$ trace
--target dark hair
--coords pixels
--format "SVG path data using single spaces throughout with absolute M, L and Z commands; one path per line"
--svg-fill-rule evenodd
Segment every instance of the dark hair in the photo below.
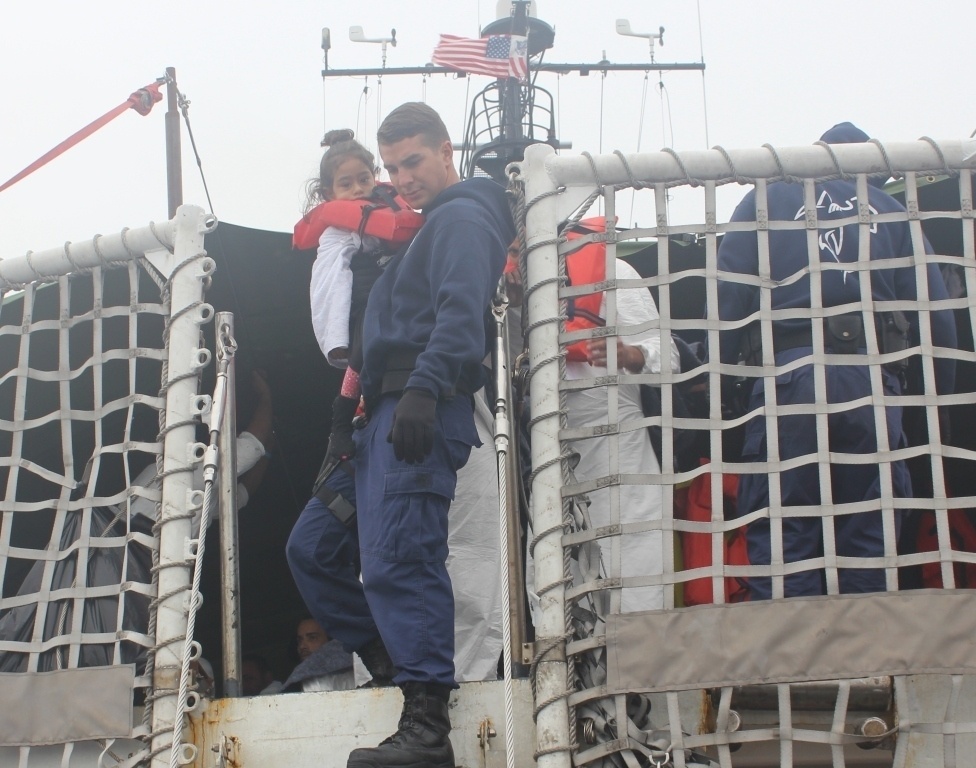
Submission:
M 371 171 L 375 172 L 376 166 L 375 156 L 355 139 L 352 129 L 338 129 L 326 132 L 321 145 L 330 147 L 321 158 L 318 177 L 309 180 L 306 189 L 306 200 L 305 211 L 306 215 L 318 203 L 331 199 L 335 171 L 340 164 L 351 157 L 361 160 Z
M 401 105 L 388 114 L 377 131 L 377 139 L 379 144 L 389 145 L 414 136 L 421 135 L 424 145 L 432 149 L 437 149 L 446 141 L 450 141 L 450 137 L 442 118 L 433 108 L 421 102 L 408 102 Z

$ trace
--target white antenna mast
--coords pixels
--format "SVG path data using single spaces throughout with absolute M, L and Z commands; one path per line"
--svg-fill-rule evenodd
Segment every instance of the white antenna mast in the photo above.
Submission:
M 650 50 L 650 59 L 652 63 L 655 61 L 655 39 L 663 46 L 663 36 L 665 29 L 662 25 L 659 28 L 659 32 L 655 33 L 640 33 L 632 31 L 629 20 L 625 19 L 616 19 L 616 30 L 618 34 L 625 36 L 630 36 L 648 39 Z
M 366 38 L 362 26 L 357 26 L 349 27 L 349 37 L 352 42 L 369 43 L 380 43 L 382 46 L 381 50 L 382 60 L 382 67 L 385 68 L 387 55 L 387 45 L 389 44 L 396 48 L 396 30 L 392 29 L 389 37 Z

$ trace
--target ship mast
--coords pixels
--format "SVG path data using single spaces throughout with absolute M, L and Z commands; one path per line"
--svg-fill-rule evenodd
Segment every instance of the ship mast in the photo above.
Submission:
M 182 163 L 181 157 L 180 118 L 178 110 L 178 91 L 176 80 L 175 67 L 166 67 L 167 98 L 168 110 L 165 116 L 165 132 L 166 154 L 168 210 L 169 219 L 174 219 L 177 210 L 183 202 Z
M 557 149 L 566 149 L 572 146 L 556 137 L 555 102 L 550 92 L 533 82 L 533 76 L 540 72 L 587 75 L 592 71 L 643 71 L 704 70 L 704 63 L 655 62 L 652 41 L 650 62 L 613 64 L 605 60 L 595 63 L 543 63 L 542 56 L 553 44 L 555 35 L 552 26 L 530 14 L 535 4 L 527 0 L 511 0 L 511 11 L 485 26 L 481 31 L 481 37 L 496 35 L 522 35 L 528 38 L 528 82 L 521 82 L 516 78 L 501 78 L 486 86 L 472 101 L 463 142 L 455 147 L 461 151 L 460 170 L 462 177 L 487 176 L 505 184 L 505 169 L 508 164 L 522 159 L 525 147 L 535 143 L 545 143 Z M 334 69 L 329 66 L 328 55 L 332 40 L 326 27 L 323 31 L 324 68 L 321 73 L 323 78 L 346 77 L 443 74 L 458 75 L 458 71 L 444 66 L 385 67 L 375 68 Z M 350 39 L 364 41 L 361 26 L 350 29 Z M 509 4 L 504 0 L 499 7 Z M 626 34 L 631 34 L 628 23 Z
M 502 138 L 509 141 L 517 141 L 524 138 L 524 132 L 522 126 L 522 114 L 525 106 L 522 102 L 522 89 L 519 81 L 515 78 L 510 77 L 501 82 L 503 97 L 501 103 L 501 110 Z M 513 0 L 513 6 L 514 12 L 511 18 L 509 34 L 528 37 L 528 12 L 529 0 Z M 507 26 L 507 19 L 500 19 L 482 30 L 482 36 L 494 33 L 494 28 Z

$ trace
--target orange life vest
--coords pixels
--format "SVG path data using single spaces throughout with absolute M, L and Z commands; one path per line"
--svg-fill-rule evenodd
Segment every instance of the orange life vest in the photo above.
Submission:
M 711 482 L 710 475 L 703 474 L 696 477 L 687 488 L 675 490 L 675 516 L 688 521 L 708 523 L 712 521 Z M 712 565 L 712 534 L 682 531 L 680 535 L 684 569 L 706 568 Z M 723 559 L 725 565 L 749 565 L 745 528 L 740 527 L 725 536 Z M 712 578 L 705 577 L 685 581 L 683 593 L 683 605 L 688 606 L 714 603 Z M 741 602 L 748 598 L 748 590 L 743 580 L 735 577 L 724 577 L 724 598 L 726 603 Z M 723 502 L 734 504 L 737 498 L 738 476 L 733 474 L 723 474 L 722 479 Z
M 584 285 L 604 282 L 606 278 L 606 248 L 603 242 L 593 242 L 566 256 L 566 267 L 570 285 Z M 605 319 L 599 315 L 603 298 L 603 291 L 572 297 L 568 303 L 568 318 L 565 324 L 565 331 L 569 332 L 605 326 Z M 572 230 L 567 233 L 567 240 L 579 239 L 590 233 L 601 233 L 606 231 L 604 218 L 584 219 Z M 586 341 L 582 340 L 571 344 L 567 349 L 567 360 L 577 362 L 587 362 Z
M 354 200 L 334 200 L 323 202 L 311 210 L 294 226 L 293 248 L 303 250 L 317 247 L 322 234 L 329 225 L 375 237 L 382 241 L 397 244 L 408 243 L 424 223 L 424 217 L 410 208 L 403 199 L 394 194 L 392 186 L 388 184 L 378 184 L 369 198 Z
M 949 509 L 947 513 L 951 550 L 963 552 L 976 552 L 976 527 L 966 509 Z M 937 552 L 939 548 L 935 513 L 931 510 L 922 510 L 919 515 L 915 552 Z M 966 588 L 971 589 L 976 588 L 976 563 L 953 562 L 955 588 L 960 589 Z M 928 562 L 921 565 L 921 586 L 927 588 L 943 588 L 942 570 L 940 562 Z

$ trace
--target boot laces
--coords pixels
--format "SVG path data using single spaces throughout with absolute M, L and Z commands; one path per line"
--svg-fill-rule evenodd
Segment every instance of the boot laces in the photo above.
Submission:
M 420 717 L 423 713 L 415 713 L 413 707 L 408 706 L 403 712 L 399 721 L 397 731 L 382 741 L 380 742 L 380 746 L 390 743 L 396 743 L 408 734 L 423 728 Z

